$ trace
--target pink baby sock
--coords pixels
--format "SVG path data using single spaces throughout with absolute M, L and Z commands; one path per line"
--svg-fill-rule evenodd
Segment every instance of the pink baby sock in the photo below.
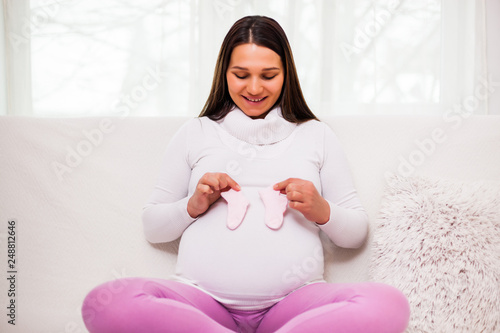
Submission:
M 246 199 L 241 191 L 236 191 L 232 189 L 225 192 L 221 192 L 221 196 L 226 200 L 228 204 L 227 227 L 232 230 L 236 229 L 242 222 L 249 204 L 248 200 Z
M 279 191 L 274 190 L 271 186 L 259 191 L 260 196 L 264 204 L 266 210 L 265 217 L 265 222 L 268 227 L 275 230 L 281 228 L 283 221 L 283 215 L 287 207 L 288 201 L 285 195 L 281 195 Z

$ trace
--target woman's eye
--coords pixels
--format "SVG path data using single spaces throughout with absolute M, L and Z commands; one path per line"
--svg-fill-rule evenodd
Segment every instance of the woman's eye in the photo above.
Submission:
M 243 79 L 247 78 L 247 75 L 240 76 L 240 75 L 235 74 L 235 76 L 239 79 Z
M 263 78 L 266 80 L 270 80 L 274 78 L 275 77 L 277 76 L 275 75 L 271 76 L 264 76 Z

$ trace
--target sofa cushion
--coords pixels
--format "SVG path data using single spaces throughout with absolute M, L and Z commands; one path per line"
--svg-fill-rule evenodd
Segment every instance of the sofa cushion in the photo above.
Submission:
M 426 177 L 403 177 L 394 175 L 389 178 L 383 198 L 379 219 L 375 221 L 370 269 L 370 275 L 373 280 L 387 283 L 398 288 L 406 294 L 409 299 L 412 313 L 408 332 L 459 332 L 472 330 L 478 332 L 497 332 L 500 328 L 500 183 L 468 182 L 441 179 L 437 180 Z

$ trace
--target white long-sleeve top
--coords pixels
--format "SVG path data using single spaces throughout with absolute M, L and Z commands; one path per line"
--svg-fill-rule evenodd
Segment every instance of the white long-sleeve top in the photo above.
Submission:
M 182 235 L 174 279 L 190 284 L 206 292 L 230 309 L 253 310 L 269 307 L 297 288 L 310 283 L 323 282 L 323 253 L 319 233 L 321 229 L 338 246 L 352 248 L 361 246 L 367 236 L 368 218 L 357 196 L 345 155 L 336 136 L 326 124 L 313 120 L 298 124 L 291 123 L 282 118 L 280 108 L 274 109 L 263 119 L 251 119 L 236 107 L 223 120 L 213 121 L 205 117 L 195 118 L 183 125 L 170 142 L 165 155 L 157 185 L 143 211 L 143 222 L 146 238 L 153 243 L 174 241 Z M 330 205 L 330 219 L 325 225 L 318 225 L 305 219 L 301 213 L 288 207 L 285 212 L 283 226 L 277 230 L 270 229 L 264 222 L 265 207 L 257 191 L 292 177 L 311 181 Z M 242 223 L 237 229 L 231 230 L 226 226 L 227 202 L 221 198 L 196 220 L 187 214 L 187 203 L 202 175 L 208 172 L 226 172 L 241 186 L 242 192 L 250 203 Z

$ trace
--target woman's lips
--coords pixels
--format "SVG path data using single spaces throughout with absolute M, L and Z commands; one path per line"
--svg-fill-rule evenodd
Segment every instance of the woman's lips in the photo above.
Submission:
M 243 98 L 250 102 L 257 103 L 262 101 L 268 97 L 266 96 L 267 97 L 257 98 L 250 98 L 243 95 L 242 96 Z

